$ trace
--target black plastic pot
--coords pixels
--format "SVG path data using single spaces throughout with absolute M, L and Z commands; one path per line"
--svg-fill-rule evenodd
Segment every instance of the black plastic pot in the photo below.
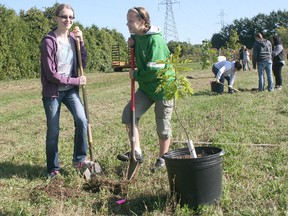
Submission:
M 214 147 L 195 147 L 197 155 L 203 155 L 196 158 L 189 158 L 189 152 L 188 148 L 183 148 L 174 150 L 167 153 L 164 156 L 168 174 L 170 189 L 172 195 L 176 195 L 176 199 L 182 205 L 187 204 L 191 208 L 197 208 L 199 205 L 210 204 L 214 203 L 219 200 L 222 192 L 222 157 L 225 153 L 222 149 Z
M 211 87 L 211 92 L 213 93 L 214 92 L 219 94 L 223 93 L 224 89 L 223 84 L 218 83 L 215 81 L 210 81 Z

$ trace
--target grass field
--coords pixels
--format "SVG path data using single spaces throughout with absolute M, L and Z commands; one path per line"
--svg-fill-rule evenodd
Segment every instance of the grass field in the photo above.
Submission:
M 214 79 L 210 70 L 195 69 L 186 73 L 194 90 L 193 96 L 177 102 L 176 107 L 182 122 L 196 146 L 211 145 L 222 148 L 225 152 L 223 159 L 223 182 L 222 195 L 219 203 L 202 207 L 196 212 L 186 207 L 180 207 L 170 196 L 169 185 L 166 170 L 153 174 L 149 170 L 158 155 L 158 150 L 153 109 L 149 110 L 140 122 L 142 148 L 145 156 L 145 161 L 138 171 L 136 179 L 128 184 L 128 194 L 124 197 L 104 185 L 100 191 L 87 190 L 87 184 L 71 166 L 74 128 L 72 118 L 66 107 L 62 106 L 59 147 L 60 161 L 63 168 L 61 178 L 49 183 L 46 178 L 45 143 L 46 121 L 41 99 L 41 86 L 40 79 L 0 82 L 0 191 L 0 215 L 131 215 L 262 215 L 288 215 L 288 146 L 288 134 L 287 130 L 288 120 L 288 75 L 287 66 L 283 70 L 284 85 L 281 91 L 259 93 L 252 90 L 258 86 L 257 71 L 239 72 L 234 86 L 241 91 L 229 95 L 226 88 L 224 95 L 210 95 L 210 80 Z M 105 179 L 120 183 L 127 166 L 116 159 L 116 154 L 129 150 L 129 141 L 124 127 L 121 123 L 121 112 L 130 97 L 130 82 L 127 71 L 123 73 L 98 73 L 88 74 L 87 90 L 93 138 L 93 149 L 95 157 L 102 167 Z M 186 141 L 185 134 L 174 114 L 173 119 L 173 141 Z M 170 149 L 183 148 L 183 144 L 175 142 Z M 124 198 L 128 199 L 123 205 L 117 205 L 115 201 Z

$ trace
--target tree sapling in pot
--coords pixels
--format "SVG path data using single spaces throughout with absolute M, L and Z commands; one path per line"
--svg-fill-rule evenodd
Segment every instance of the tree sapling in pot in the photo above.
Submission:
M 198 205 L 214 203 L 219 200 L 222 192 L 222 157 L 225 153 L 221 149 L 214 147 L 198 147 L 194 148 L 193 144 L 185 128 L 181 122 L 177 113 L 176 107 L 174 106 L 177 119 L 180 123 L 187 137 L 187 144 L 188 148 L 184 148 L 173 150 L 164 154 L 164 157 L 167 170 L 171 194 L 176 194 L 176 200 L 180 202 L 181 205 L 187 204 L 190 208 L 198 208 Z M 181 60 L 180 57 L 181 49 L 179 45 L 172 56 L 162 63 L 168 64 L 174 70 L 176 75 L 169 75 L 164 74 L 165 70 L 158 76 L 161 80 L 161 84 L 157 90 L 158 91 L 163 91 L 165 98 L 169 100 L 174 99 L 174 105 L 177 98 L 178 99 L 182 99 L 186 96 L 193 95 L 193 90 L 187 78 L 180 75 L 179 73 L 190 69 L 186 66 L 189 60 Z
M 181 48 L 179 44 L 175 50 L 174 54 L 171 54 L 169 58 L 164 62 L 159 63 L 164 63 L 170 66 L 174 71 L 175 75 L 165 73 L 170 67 L 164 69 L 160 72 L 159 77 L 161 79 L 161 83 L 158 87 L 157 91 L 163 91 L 164 93 L 165 99 L 169 100 L 174 99 L 174 106 L 176 117 L 184 131 L 187 138 L 187 144 L 191 158 L 198 158 L 192 141 L 189 137 L 188 133 L 179 118 L 176 107 L 176 99 L 182 99 L 187 96 L 191 96 L 193 94 L 193 90 L 189 81 L 184 76 L 180 75 L 180 71 L 181 72 L 187 71 L 191 69 L 186 65 L 191 61 L 187 59 L 181 60 L 180 56 L 181 52 Z

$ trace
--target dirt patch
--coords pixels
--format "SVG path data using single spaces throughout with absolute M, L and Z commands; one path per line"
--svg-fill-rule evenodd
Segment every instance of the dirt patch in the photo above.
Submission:
M 90 181 L 86 183 L 85 184 L 83 188 L 88 191 L 95 193 L 99 192 L 101 190 L 105 189 L 116 195 L 126 196 L 128 192 L 128 185 L 130 182 L 126 180 L 116 181 L 99 176 L 95 176 L 97 177 L 92 177 Z
M 78 198 L 80 194 L 81 190 L 81 188 L 78 188 L 65 186 L 64 181 L 61 179 L 56 179 L 54 180 L 53 180 L 48 184 L 44 186 L 43 185 L 35 187 L 31 193 L 30 196 L 32 200 L 37 199 L 37 198 L 39 195 L 39 191 L 45 192 L 49 197 L 54 197 L 60 200 L 65 200 L 69 198 Z

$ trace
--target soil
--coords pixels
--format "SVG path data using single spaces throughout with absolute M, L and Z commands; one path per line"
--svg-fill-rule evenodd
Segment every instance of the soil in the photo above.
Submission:
M 193 159 L 191 155 L 182 155 L 174 157 L 176 159 Z M 197 158 L 200 158 L 205 157 L 201 154 L 197 154 Z
M 90 191 L 94 193 L 96 193 L 104 189 L 108 190 L 115 195 L 117 195 L 126 196 L 128 192 L 128 184 L 130 183 L 128 180 L 114 181 L 110 179 L 105 178 L 101 176 L 93 176 L 90 181 L 85 184 L 84 187 L 85 190 Z
M 81 188 L 69 187 L 64 185 L 64 183 L 63 179 L 54 179 L 48 184 L 44 186 L 43 185 L 35 187 L 33 190 L 30 195 L 30 196 L 32 200 L 34 199 L 36 200 L 39 195 L 39 193 L 37 192 L 41 191 L 45 192 L 49 197 L 55 197 L 60 200 L 65 200 L 68 198 L 78 198 L 81 192 Z
M 193 159 L 191 155 L 180 155 L 178 156 L 173 157 L 176 159 Z M 203 151 L 204 152 L 198 153 L 197 154 L 197 158 L 202 158 L 209 155 L 210 154 L 208 154 Z
M 90 181 L 85 183 L 82 187 L 78 187 L 66 186 L 63 179 L 55 179 L 50 182 L 46 185 L 41 185 L 34 188 L 30 194 L 31 201 L 37 201 L 40 195 L 38 193 L 42 191 L 50 197 L 53 197 L 62 200 L 78 198 L 83 190 L 83 189 L 90 192 L 95 193 L 99 192 L 99 191 L 104 189 L 108 190 L 115 195 L 115 198 L 126 196 L 128 192 L 128 185 L 132 181 L 125 180 L 119 181 L 115 181 L 99 176 L 93 176 Z
M 36 186 L 30 193 L 30 200 L 37 202 L 42 193 L 46 194 L 50 197 L 56 198 L 60 200 L 73 199 L 80 197 L 83 190 L 90 191 L 88 192 L 96 193 L 104 189 L 108 190 L 115 195 L 115 199 L 118 199 L 120 197 L 126 196 L 128 192 L 128 185 L 132 181 L 125 180 L 119 181 L 115 181 L 99 176 L 93 176 L 90 181 L 85 183 L 82 187 L 74 187 L 65 185 L 64 179 L 55 179 L 49 182 L 49 184 Z

